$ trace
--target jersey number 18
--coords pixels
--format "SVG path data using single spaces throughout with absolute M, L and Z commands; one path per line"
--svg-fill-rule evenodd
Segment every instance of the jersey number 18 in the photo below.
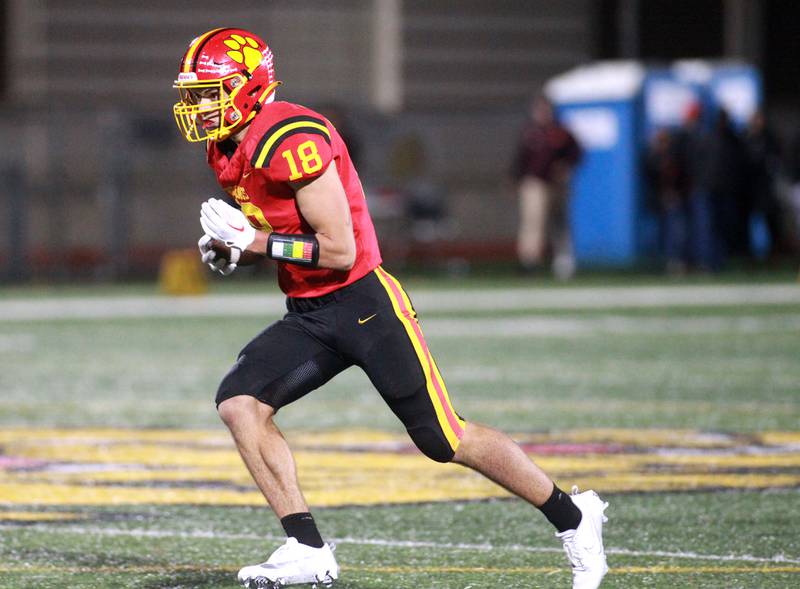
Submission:
M 299 159 L 303 171 L 301 172 L 295 158 L 295 153 L 291 150 L 286 150 L 281 153 L 282 157 L 287 161 L 291 174 L 288 180 L 293 181 L 300 179 L 305 175 L 309 175 L 313 174 L 321 169 L 323 164 L 315 143 L 311 139 L 297 146 L 296 154 Z

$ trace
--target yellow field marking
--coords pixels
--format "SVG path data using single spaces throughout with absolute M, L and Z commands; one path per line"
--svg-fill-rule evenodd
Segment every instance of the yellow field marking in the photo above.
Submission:
M 0 433 L 0 446 L 12 465 L 22 464 L 28 468 L 3 467 L 0 460 L 0 502 L 10 505 L 114 505 L 147 504 L 264 505 L 263 497 L 256 489 L 225 430 L 180 430 L 48 429 L 4 428 Z M 606 492 L 800 487 L 800 432 L 776 432 L 742 435 L 707 434 L 690 430 L 583 429 L 558 432 L 515 435 L 522 444 L 568 445 L 588 444 L 584 453 L 537 454 L 536 461 L 565 489 L 573 484 Z M 418 454 L 405 435 L 367 430 L 293 434 L 289 436 L 307 498 L 313 506 L 469 500 L 509 496 L 505 491 L 469 470 L 452 464 L 440 465 Z M 595 446 L 599 453 L 588 453 Z
M 770 445 L 793 445 L 796 447 L 800 448 L 800 432 L 776 432 L 766 432 L 759 434 L 759 437 L 763 443 Z
M 710 467 L 715 468 L 771 468 L 794 467 L 800 466 L 800 452 L 789 454 L 735 454 L 711 456 L 699 454 L 691 455 L 660 455 L 655 462 L 660 465 L 684 466 L 684 471 L 694 466 L 698 466 L 706 469 Z
M 11 426 L 0 429 L 0 443 L 5 444 L 17 442 L 43 442 L 50 446 L 72 441 L 77 443 L 98 442 L 143 441 L 153 443 L 186 443 L 208 445 L 231 448 L 229 434 L 222 428 L 215 430 L 199 430 L 90 428 L 84 429 L 56 428 L 28 428 Z M 613 443 L 635 447 L 688 447 L 693 448 L 730 447 L 740 442 L 734 437 L 728 437 L 685 429 L 586 428 L 560 431 L 518 434 L 512 437 L 521 442 L 540 443 L 564 442 L 569 443 Z M 362 444 L 407 442 L 405 435 L 389 432 L 363 429 L 322 432 L 291 432 L 286 434 L 293 446 L 335 446 Z M 800 432 L 767 431 L 746 434 L 747 439 L 770 446 L 800 445 Z
M 29 521 L 33 522 L 40 521 L 58 521 L 86 519 L 83 514 L 56 512 L 37 512 L 15 511 L 0 511 L 0 522 L 5 521 Z
M 96 428 L 79 429 L 65 428 L 26 428 L 4 427 L 0 432 L 0 442 L 5 444 L 23 441 L 40 441 L 52 444 L 59 444 L 63 441 L 89 441 L 93 440 L 100 441 L 140 440 L 166 442 L 200 442 L 211 441 L 218 442 L 229 438 L 225 430 L 179 430 Z
M 60 574 L 135 574 L 160 573 L 165 575 L 177 571 L 216 572 L 235 572 L 241 567 L 234 565 L 186 565 L 165 563 L 160 565 L 142 565 L 115 567 L 108 566 L 88 567 L 68 567 L 12 565 L 0 565 L 0 572 L 11 573 L 45 574 L 57 571 Z M 454 566 L 357 566 L 342 565 L 342 571 L 379 573 L 386 574 L 524 574 L 568 574 L 566 567 L 506 567 Z M 628 566 L 614 567 L 609 570 L 609 575 L 696 574 L 791 574 L 800 572 L 800 566 L 781 565 L 769 566 L 760 565 L 746 566 L 739 565 L 727 566 Z
M 715 447 L 720 445 L 720 440 L 699 434 L 696 430 L 666 429 L 634 429 L 612 428 L 598 428 L 596 429 L 578 429 L 552 433 L 545 433 L 536 435 L 524 434 L 519 437 L 523 440 L 538 443 L 545 443 L 554 441 L 554 437 L 560 441 L 576 443 L 607 443 L 638 447 L 688 447 L 701 448 L 710 446 Z

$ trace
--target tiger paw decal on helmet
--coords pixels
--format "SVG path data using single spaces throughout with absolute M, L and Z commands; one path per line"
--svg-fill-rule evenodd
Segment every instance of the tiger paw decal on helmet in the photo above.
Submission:
M 262 57 L 259 44 L 254 38 L 249 36 L 245 37 L 237 34 L 232 34 L 228 39 L 224 40 L 224 44 L 231 49 L 226 54 L 236 62 L 245 65 L 248 70 L 252 70 L 260 64 Z

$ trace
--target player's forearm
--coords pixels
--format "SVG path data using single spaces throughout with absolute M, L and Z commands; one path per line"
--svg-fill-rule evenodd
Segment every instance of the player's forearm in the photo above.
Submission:
M 263 256 L 267 256 L 267 248 L 269 233 L 261 231 L 256 231 L 253 241 L 247 246 L 246 250 Z
M 348 235 L 334 236 L 319 232 L 315 234 L 319 243 L 319 256 L 318 267 L 346 271 L 351 269 L 355 261 L 355 241 L 351 231 Z
M 315 236 L 319 245 L 319 258 L 317 262 L 317 267 L 336 270 L 350 270 L 355 262 L 355 241 L 352 233 L 335 236 L 320 232 L 316 232 Z M 253 241 L 246 249 L 263 256 L 268 256 L 269 233 L 257 232 Z

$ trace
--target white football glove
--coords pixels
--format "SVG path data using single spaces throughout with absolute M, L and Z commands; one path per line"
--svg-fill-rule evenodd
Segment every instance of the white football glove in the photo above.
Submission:
M 200 222 L 206 234 L 223 242 L 228 246 L 243 251 L 253 242 L 256 232 L 242 212 L 219 199 L 212 198 L 202 204 Z
M 240 256 L 240 250 L 231 247 L 231 260 L 226 260 L 218 256 L 216 252 L 210 248 L 210 242 L 215 238 L 205 233 L 198 242 L 198 247 L 200 251 L 202 262 L 207 264 L 212 270 L 217 271 L 225 276 L 230 275 L 237 267 L 237 263 Z

